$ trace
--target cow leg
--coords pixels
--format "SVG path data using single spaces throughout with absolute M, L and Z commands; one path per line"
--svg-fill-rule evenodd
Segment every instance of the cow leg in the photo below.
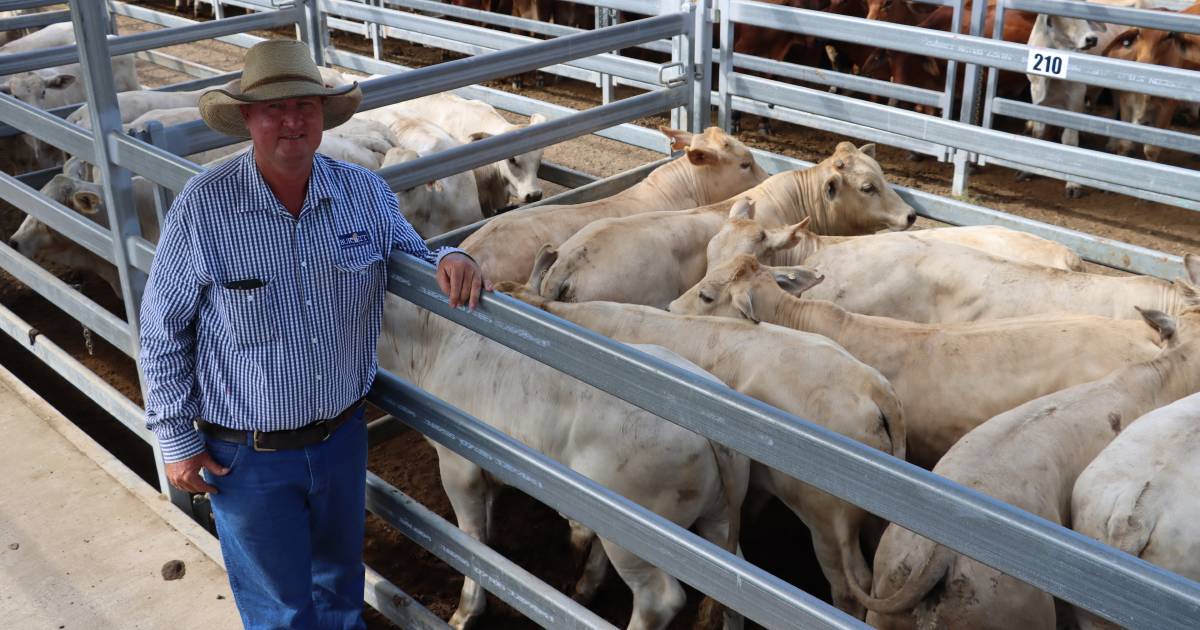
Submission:
M 1067 100 L 1067 109 L 1073 112 L 1082 113 L 1085 107 L 1086 93 L 1086 88 L 1083 84 L 1071 83 L 1068 87 Z M 1079 131 L 1064 126 L 1060 140 L 1062 144 L 1075 147 L 1079 147 Z M 1065 195 L 1069 198 L 1080 198 L 1084 196 L 1086 190 L 1082 184 L 1068 181 L 1065 185 Z
M 660 630 L 666 627 L 686 603 L 686 595 L 682 587 L 675 578 L 617 545 L 606 540 L 600 539 L 609 558 L 617 572 L 630 588 L 633 593 L 633 612 L 626 630 Z
M 1178 101 L 1170 100 L 1159 100 L 1159 109 L 1154 121 L 1154 126 L 1161 129 L 1168 129 L 1176 111 Z M 1144 145 L 1143 149 L 1146 159 L 1157 163 L 1161 159 L 1162 148 L 1157 146 L 1149 145 Z
M 609 564 L 604 548 L 599 538 L 594 536 L 589 544 L 586 558 L 583 563 L 582 575 L 576 584 L 572 599 L 582 604 L 588 604 L 593 598 L 606 577 Z
M 458 527 L 471 537 L 484 543 L 488 542 L 494 493 L 481 468 L 454 454 L 439 447 L 439 467 L 444 489 L 454 510 Z M 468 628 L 483 615 L 486 607 L 486 594 L 481 585 L 467 576 L 464 582 L 458 606 L 448 624 L 457 630 Z
M 744 626 L 744 619 L 741 615 L 710 597 L 706 597 L 701 605 L 696 627 L 701 628 L 715 627 L 716 612 L 720 610 L 722 617 L 722 627 L 726 630 L 742 630 Z M 696 533 L 706 540 L 722 547 L 726 546 L 729 539 L 730 529 L 735 524 L 723 513 L 714 517 L 706 516 L 697 521 L 694 526 Z M 736 556 L 743 557 L 740 545 L 736 547 Z

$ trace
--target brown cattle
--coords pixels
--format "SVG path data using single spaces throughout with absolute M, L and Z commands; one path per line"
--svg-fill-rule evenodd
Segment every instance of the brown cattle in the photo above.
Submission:
M 1200 35 L 1177 33 L 1150 29 L 1130 28 L 1116 37 L 1101 54 L 1112 58 L 1191 70 L 1200 70 Z M 1123 92 L 1118 94 L 1118 108 L 1121 121 L 1142 125 L 1151 125 L 1161 128 L 1168 128 L 1179 104 L 1177 100 L 1131 92 Z M 1135 144 L 1132 140 L 1121 140 L 1116 143 L 1116 152 L 1128 156 L 1134 154 Z M 1157 161 L 1161 154 L 1161 148 L 1144 144 L 1143 153 L 1147 160 Z M 1194 15 L 1200 14 L 1200 1 L 1181 12 Z

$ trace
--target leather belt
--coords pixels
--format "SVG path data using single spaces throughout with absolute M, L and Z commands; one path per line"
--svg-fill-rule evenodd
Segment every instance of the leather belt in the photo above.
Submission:
M 302 448 L 324 442 L 362 407 L 364 401 L 360 400 L 354 402 L 335 417 L 316 421 L 297 429 L 274 431 L 258 431 L 236 430 L 202 420 L 196 420 L 197 428 L 208 437 L 229 442 L 251 445 L 255 451 L 266 452 Z

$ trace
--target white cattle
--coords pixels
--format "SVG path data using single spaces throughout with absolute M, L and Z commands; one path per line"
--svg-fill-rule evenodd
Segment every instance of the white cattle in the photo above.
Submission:
M 14 41 L 30 34 L 30 29 L 13 29 L 11 30 L 0 31 L 0 52 L 2 52 L 2 46 L 12 41 Z M 37 11 L 37 9 L 19 9 L 15 10 L 10 10 L 0 11 L 0 20 L 15 17 L 32 13 Z
M 1038 14 L 1027 42 L 1030 47 L 1060 50 L 1073 53 L 1097 54 L 1103 52 L 1112 41 L 1125 27 L 1075 18 Z M 1031 90 L 1031 100 L 1034 105 L 1059 108 L 1078 113 L 1083 112 L 1089 93 L 1095 97 L 1100 90 L 1081 83 L 1032 74 L 1027 74 Z M 1035 138 L 1042 139 L 1046 138 L 1047 126 L 1039 121 L 1027 121 L 1027 128 Z M 1064 127 L 1062 131 L 1061 143 L 1071 146 L 1078 146 L 1078 130 Z M 1083 195 L 1084 189 L 1082 185 L 1067 181 L 1065 190 L 1068 197 L 1077 198 Z
M 626 216 L 645 212 L 694 208 L 727 199 L 764 181 L 768 175 L 755 163 L 752 153 L 739 141 L 715 126 L 697 134 L 660 127 L 660 131 L 670 140 L 672 150 L 683 150 L 685 155 L 656 169 L 642 181 L 612 196 L 582 204 L 541 206 L 505 214 L 494 218 L 464 241 L 460 246 L 477 260 L 489 279 L 495 282 L 504 281 L 525 282 L 530 276 L 536 254 L 544 244 L 557 246 L 590 222 L 604 218 Z
M 27 257 L 42 263 L 61 266 L 69 270 L 84 270 L 95 273 L 108 283 L 116 295 L 121 295 L 118 273 L 115 267 L 81 246 L 54 231 L 31 215 L 27 215 L 9 240 L 9 245 Z M 108 219 L 103 200 L 103 191 L 100 185 L 58 174 L 40 190 L 41 194 L 87 217 L 104 227 L 108 227 Z M 142 236 L 152 242 L 158 242 L 159 228 L 154 210 L 153 183 L 137 175 L 133 179 L 135 204 Z
M 378 353 L 380 366 L 580 473 L 725 548 L 735 551 L 738 514 L 746 487 L 749 467 L 745 458 L 684 429 L 393 296 L 387 296 Z M 634 593 L 634 611 L 627 628 L 663 629 L 685 603 L 685 594 L 677 579 L 603 538 L 601 544 L 618 573 Z M 436 443 L 443 486 L 453 507 L 460 529 L 484 543 L 494 523 L 491 512 L 498 484 L 477 465 Z M 482 585 L 467 577 L 459 604 L 449 624 L 458 629 L 481 617 L 487 604 Z
M 1073 530 L 1190 579 L 1200 581 L 1200 502 L 1196 501 L 1196 489 L 1200 485 L 1200 395 L 1194 394 L 1148 413 L 1118 435 L 1081 473 L 1073 488 L 1070 513 Z M 1079 608 L 1077 614 L 1081 630 L 1114 629 L 1118 627 Z
M 391 105 L 359 114 L 387 124 L 398 118 L 418 118 L 436 124 L 464 144 L 523 128 L 528 125 L 515 125 L 509 122 L 490 105 L 481 101 L 466 99 L 451 93 L 442 93 Z M 543 191 L 537 176 L 542 157 L 542 149 L 537 149 L 474 169 L 482 212 L 488 217 L 509 205 L 510 195 L 519 205 L 542 199 Z M 530 119 L 530 126 L 543 122 L 547 119 L 542 114 L 534 114 Z
M 808 218 L 822 234 L 868 234 L 884 229 L 905 230 L 914 222 L 916 212 L 891 189 L 873 155 L 871 144 L 861 150 L 848 143 L 841 143 L 832 156 L 810 168 L 779 173 L 737 197 L 691 210 L 648 213 L 596 221 L 580 230 L 560 246 L 557 260 L 541 281 L 533 280 L 543 296 L 566 301 L 612 300 L 663 307 L 702 278 L 707 265 L 706 246 L 730 216 L 752 216 L 758 211 L 765 223 L 781 226 Z
M 403 213 L 423 237 L 429 238 L 483 219 L 474 174 L 471 170 L 414 186 L 397 193 Z M 430 155 L 463 145 L 438 126 L 420 119 L 394 119 L 389 127 L 399 143 L 384 156 L 383 167 Z
M 713 268 L 700 283 L 669 305 L 672 313 L 725 316 L 772 323 L 828 337 L 863 362 L 875 368 L 892 383 L 908 417 L 908 460 L 930 468 L 960 437 L 989 418 L 1035 398 L 1099 378 L 1120 367 L 1150 359 L 1159 352 L 1158 338 L 1143 322 L 1090 316 L 1050 315 L 954 324 L 922 324 L 850 313 L 832 303 L 795 297 L 822 279 L 806 267 L 766 267 L 744 254 Z
M 75 43 L 73 24 L 69 21 L 46 26 L 25 36 L 8 42 L 0 47 L 0 55 L 20 53 L 67 45 Z
M 829 300 L 852 312 L 927 323 L 963 322 L 1058 313 L 1088 314 L 1121 319 L 1137 319 L 1136 306 L 1176 313 L 1200 301 L 1200 292 L 1193 283 L 1200 282 L 1200 260 L 1189 254 L 1184 257 L 1188 280 L 1169 281 L 1147 276 L 1111 276 L 1062 270 L 1003 258 L 951 242 L 938 242 L 909 233 L 865 236 L 839 243 L 823 243 L 814 238 L 804 238 L 797 246 L 773 257 L 775 264 L 805 264 L 825 275 L 825 281 L 806 294 L 812 299 Z
M 1056 524 L 1070 526 L 1072 491 L 1079 475 L 1118 434 L 1148 412 L 1200 391 L 1200 311 L 1192 309 L 1176 319 L 1154 310 L 1142 314 L 1167 342 L 1167 348 L 1150 361 L 1118 369 L 1105 378 L 1044 396 L 990 419 L 966 435 L 938 463 L 932 472 Z M 867 622 L 877 628 L 943 628 L 1055 630 L 1055 598 L 1038 589 L 893 524 L 884 534 L 876 555 L 873 592 L 858 594 L 869 610 Z M 1040 352 L 1042 348 L 1025 348 L 1025 352 Z
M 845 350 L 823 337 L 770 325 L 757 326 L 723 318 L 678 316 L 648 307 L 604 302 L 568 303 L 545 300 L 526 287 L 505 281 L 495 287 L 563 318 L 625 343 L 650 343 L 666 347 L 707 370 L 738 391 L 901 459 L 905 457 L 906 414 L 887 380 L 874 369 L 851 357 Z M 772 469 L 757 464 L 752 467 L 752 484 L 770 496 L 776 496 L 809 527 L 816 557 L 830 586 L 834 604 L 861 619 L 863 608 L 854 600 L 847 582 L 870 583 L 870 570 L 865 560 L 860 540 L 869 545 L 875 519 L 868 512 Z
M 0 139 L 0 168 L 11 174 L 16 174 L 51 167 L 61 162 L 59 152 L 30 136 L 22 134 Z M 72 23 L 67 22 L 50 25 L 0 46 L 0 56 L 28 52 L 75 43 Z M 9 85 L 10 76 L 0 76 L 0 92 L 11 93 Z M 26 88 L 23 81 L 19 89 L 23 94 L 33 88 Z

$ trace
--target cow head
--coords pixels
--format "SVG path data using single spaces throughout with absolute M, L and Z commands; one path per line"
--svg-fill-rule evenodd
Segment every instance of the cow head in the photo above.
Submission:
M 753 256 L 743 255 L 727 261 L 710 270 L 702 280 L 669 305 L 668 310 L 673 313 L 691 315 L 712 315 L 746 319 L 755 323 L 760 322 L 760 314 L 755 309 L 755 302 L 762 304 L 780 299 L 784 291 L 797 295 L 821 283 L 824 278 L 820 273 L 805 267 L 785 267 L 775 268 L 762 265 Z
M 1062 50 L 1085 51 L 1094 48 L 1107 30 L 1107 26 L 1103 23 L 1075 18 L 1039 14 L 1030 33 L 1029 45 Z
M 841 142 L 833 154 L 820 164 L 820 193 L 823 206 L 823 220 L 818 222 L 830 234 L 867 234 L 883 230 L 905 230 L 915 223 L 916 213 L 891 187 L 885 179 L 878 163 L 874 158 L 874 144 L 868 144 L 859 148 L 848 142 Z
M 538 176 L 543 153 L 543 149 L 538 149 L 510 157 L 494 164 L 506 184 L 506 192 L 520 204 L 532 203 L 542 199 L 544 192 L 539 181 Z M 539 113 L 535 113 L 530 118 L 529 127 L 546 121 L 546 117 Z M 477 132 L 468 137 L 469 141 L 474 142 L 492 136 L 486 132 Z
M 754 202 L 749 199 L 742 199 L 735 203 L 731 209 L 729 217 L 719 231 L 710 241 L 706 249 L 708 266 L 710 270 L 722 263 L 740 255 L 749 255 L 764 261 L 778 251 L 795 247 L 801 240 L 812 235 L 805 229 L 811 219 L 807 217 L 795 225 L 768 230 L 763 228 L 754 218 Z
M 77 77 L 72 74 L 66 74 L 51 70 L 40 70 L 17 74 L 10 77 L 2 91 L 9 94 L 15 98 L 40 109 L 45 109 L 46 96 L 48 91 L 65 89 L 75 83 Z
M 1135 62 L 1183 68 L 1195 68 L 1200 66 L 1188 61 L 1192 56 L 1200 61 L 1200 41 L 1183 34 L 1151 29 L 1131 28 L 1118 35 L 1102 52 L 1105 56 Z M 1134 92 L 1121 92 L 1118 97 L 1118 106 L 1122 120 L 1135 124 L 1166 127 L 1170 122 L 1179 103 L 1175 100 Z M 1122 139 L 1118 144 L 1117 152 L 1123 155 L 1131 155 L 1134 151 L 1134 142 Z M 1156 161 L 1161 153 L 1161 149 L 1150 145 L 1144 145 L 1145 158 Z
M 755 186 L 768 178 L 768 174 L 756 163 L 750 150 L 733 136 L 714 126 L 707 129 L 702 133 L 695 133 L 662 127 L 658 128 L 669 139 L 671 151 L 684 151 L 687 167 L 682 176 L 690 179 L 688 189 L 702 191 L 696 198 L 698 206 L 730 198 Z M 677 186 L 683 182 L 665 181 L 658 183 L 668 195 L 673 193 L 670 187 Z
M 443 189 L 440 181 L 436 180 L 424 183 L 420 183 L 409 188 L 395 192 L 403 213 L 407 218 L 415 224 L 423 224 L 425 216 L 433 210 L 434 202 L 434 196 Z M 418 153 L 409 149 L 397 147 L 387 151 L 382 162 L 382 168 L 420 158 Z
M 53 231 L 50 227 L 29 214 L 9 239 L 9 245 L 28 258 L 50 262 L 76 268 L 95 268 L 95 256 L 77 244 Z M 74 179 L 63 175 L 57 175 L 39 191 L 51 199 L 84 215 L 107 227 L 107 216 L 103 213 L 102 190 L 99 185 Z

